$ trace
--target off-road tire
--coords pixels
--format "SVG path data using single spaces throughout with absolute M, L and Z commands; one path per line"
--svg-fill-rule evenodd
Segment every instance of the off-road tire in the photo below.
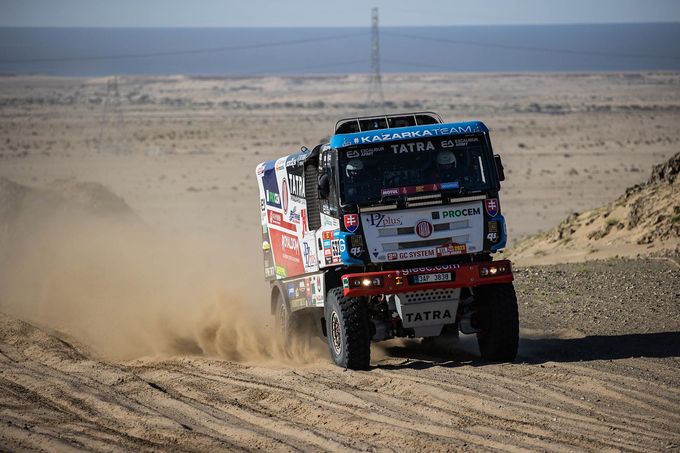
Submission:
M 519 335 L 519 319 L 516 294 L 512 283 L 502 284 L 486 285 L 475 288 L 474 292 L 477 321 L 480 330 L 477 334 L 477 340 L 482 359 L 494 362 L 512 362 L 517 354 Z
M 368 313 L 366 302 L 360 298 L 345 297 L 342 288 L 333 288 L 328 293 L 325 306 L 325 313 L 327 340 L 331 356 L 338 366 L 355 370 L 364 370 L 369 368 L 370 362 L 370 333 Z
M 291 335 L 291 313 L 289 307 L 284 299 L 283 295 L 279 292 L 277 298 L 275 308 L 275 333 L 278 340 L 283 344 L 287 343 Z
M 278 339 L 283 346 L 290 347 L 294 342 L 303 343 L 309 340 L 310 334 L 309 321 L 309 317 L 300 312 L 291 312 L 289 307 L 286 303 L 281 293 L 279 293 L 277 299 L 275 310 L 275 324 L 276 334 Z

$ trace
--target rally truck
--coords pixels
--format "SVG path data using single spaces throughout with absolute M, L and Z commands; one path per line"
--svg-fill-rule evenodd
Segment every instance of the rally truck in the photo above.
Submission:
M 318 334 L 326 338 L 332 359 L 341 367 L 364 370 L 370 366 L 370 343 L 398 337 L 422 338 L 424 342 L 454 341 L 459 332 L 476 335 L 481 357 L 490 361 L 514 361 L 518 345 L 518 312 L 510 261 L 492 259 L 506 244 L 506 229 L 498 194 L 504 174 L 500 155 L 494 155 L 487 127 L 481 121 L 445 123 L 433 112 L 412 113 L 343 119 L 338 122 L 329 142 L 257 165 L 256 174 L 259 189 L 265 277 L 271 284 L 270 304 L 277 333 L 285 341 L 296 336 Z

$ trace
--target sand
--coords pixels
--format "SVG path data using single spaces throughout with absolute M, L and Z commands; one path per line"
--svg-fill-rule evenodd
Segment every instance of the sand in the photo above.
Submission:
M 0 77 L 0 178 L 4 178 L 0 237 L 0 449 L 253 450 L 388 450 L 658 450 L 680 446 L 678 404 L 677 296 L 671 291 L 658 294 L 664 315 L 647 330 L 673 341 L 663 354 L 608 354 L 618 337 L 594 343 L 599 327 L 556 322 L 565 317 L 538 307 L 525 314 L 519 363 L 508 365 L 483 364 L 468 338 L 442 356 L 409 344 L 374 348 L 372 370 L 354 373 L 332 366 L 321 341 L 287 354 L 270 337 L 267 288 L 262 281 L 257 190 L 253 175 L 256 163 L 325 141 L 338 118 L 373 113 L 363 105 L 368 78 L 352 75 L 332 77 L 188 78 L 184 77 L 95 79 L 24 77 Z M 384 81 L 390 111 L 434 110 L 450 121 L 479 119 L 490 128 L 495 152 L 502 155 L 506 170 L 501 202 L 511 240 L 552 228 L 572 212 L 585 212 L 617 199 L 627 187 L 647 181 L 651 168 L 680 149 L 680 74 L 624 74 L 456 74 L 386 75 Z M 532 292 L 576 298 L 570 287 L 552 288 L 548 279 L 520 292 L 521 310 L 532 310 Z M 642 273 L 643 281 L 660 272 L 678 282 L 677 267 L 669 263 Z M 621 310 L 618 300 L 598 294 L 598 310 Z M 614 326 L 620 337 L 635 333 L 628 320 Z M 534 271 L 518 272 L 518 285 Z M 618 298 L 627 295 L 623 281 Z M 576 267 L 558 272 L 582 272 Z

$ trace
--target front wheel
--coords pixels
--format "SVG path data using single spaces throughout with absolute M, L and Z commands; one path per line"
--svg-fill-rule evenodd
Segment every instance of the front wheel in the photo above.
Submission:
M 518 347 L 519 331 L 519 320 L 516 294 L 512 283 L 504 284 L 485 285 L 475 288 L 474 292 L 479 330 L 477 337 L 480 352 L 483 359 L 495 362 L 511 362 L 515 359 Z
M 370 332 L 368 314 L 366 302 L 360 298 L 345 297 L 342 288 L 335 288 L 330 290 L 327 296 L 325 314 L 327 339 L 331 355 L 336 364 L 343 367 L 356 370 L 368 369 L 370 362 Z

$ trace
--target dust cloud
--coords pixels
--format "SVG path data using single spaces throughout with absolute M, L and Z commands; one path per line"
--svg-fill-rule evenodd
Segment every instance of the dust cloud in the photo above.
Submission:
M 100 185 L 81 183 L 44 190 L 32 189 L 4 180 L 0 183 L 0 311 L 44 327 L 64 332 L 106 358 L 124 360 L 153 355 L 210 355 L 238 361 L 275 361 L 301 363 L 317 361 L 328 356 L 317 344 L 300 342 L 293 348 L 284 348 L 276 338 L 257 250 L 245 250 L 247 242 L 231 237 L 228 243 L 224 238 L 193 237 L 189 235 L 164 235 L 140 221 L 122 200 Z

